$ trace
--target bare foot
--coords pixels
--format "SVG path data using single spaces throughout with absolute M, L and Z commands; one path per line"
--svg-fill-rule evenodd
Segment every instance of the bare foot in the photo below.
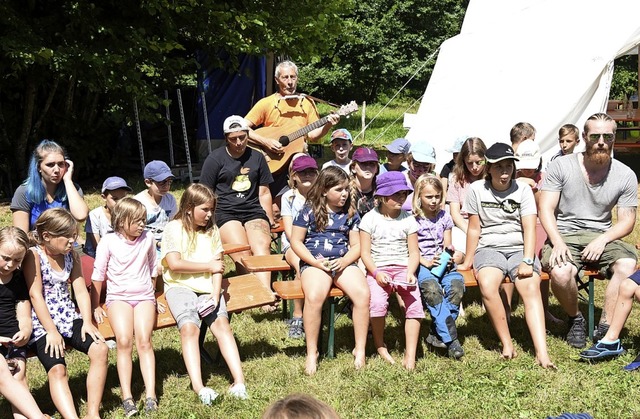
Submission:
M 277 310 L 277 307 L 276 303 L 271 303 L 273 304 L 268 304 L 261 307 L 262 311 L 265 313 L 272 313 Z
M 415 359 L 407 359 L 406 355 L 403 359 L 402 364 L 404 368 L 410 371 L 413 371 L 415 368 Z
M 352 353 L 354 357 L 354 366 L 356 370 L 358 370 L 362 369 L 365 365 L 365 355 L 364 351 L 356 351 L 355 348 L 352 352 Z
M 536 364 L 540 366 L 545 369 L 548 369 L 553 371 L 557 371 L 557 367 L 553 364 L 551 360 L 547 358 L 547 359 L 543 361 L 536 357 Z
M 309 355 L 308 353 L 306 358 L 305 365 L 305 374 L 309 376 L 313 375 L 316 373 L 317 369 L 317 360 L 319 355 L 317 351 L 314 355 Z
M 393 358 L 389 353 L 386 347 L 385 348 L 384 346 L 377 349 L 378 355 L 387 362 L 391 364 L 395 364 L 395 360 Z
M 517 357 L 517 355 L 516 351 L 512 348 L 508 349 L 503 349 L 502 353 L 501 354 L 501 358 L 505 360 L 509 360 L 513 359 Z

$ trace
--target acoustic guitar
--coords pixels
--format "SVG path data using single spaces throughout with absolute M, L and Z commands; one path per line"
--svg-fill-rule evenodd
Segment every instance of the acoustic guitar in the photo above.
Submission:
M 278 141 L 282 144 L 284 153 L 278 154 L 271 151 L 263 149 L 261 150 L 267 158 L 269 168 L 272 173 L 277 173 L 287 166 L 290 160 L 294 154 L 304 151 L 305 145 L 304 136 L 315 129 L 323 126 L 329 121 L 328 116 L 326 116 L 310 124 L 287 135 L 282 135 L 278 137 Z M 341 116 L 346 116 L 358 110 L 358 104 L 354 101 L 351 102 L 341 107 L 336 113 Z M 263 127 L 255 131 L 264 137 L 271 138 L 279 136 L 278 128 L 270 127 Z

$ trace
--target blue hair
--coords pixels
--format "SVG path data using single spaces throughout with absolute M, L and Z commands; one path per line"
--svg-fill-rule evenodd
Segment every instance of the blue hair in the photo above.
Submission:
M 34 204 L 38 204 L 46 200 L 46 189 L 39 171 L 40 164 L 46 155 L 53 153 L 62 154 L 66 159 L 66 153 L 63 147 L 54 141 L 46 139 L 43 139 L 36 147 L 33 152 L 29 162 L 28 173 L 28 177 L 23 183 L 26 188 L 26 197 L 28 202 Z M 66 189 L 61 181 L 57 186 L 54 197 L 54 199 L 60 202 L 66 202 L 67 198 Z

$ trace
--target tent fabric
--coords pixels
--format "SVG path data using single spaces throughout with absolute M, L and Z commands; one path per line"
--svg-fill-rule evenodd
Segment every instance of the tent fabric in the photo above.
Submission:
M 509 131 L 517 122 L 529 122 L 537 129 L 536 139 L 546 160 L 558 151 L 557 132 L 563 124 L 572 123 L 582 129 L 585 121 L 593 113 L 605 111 L 613 72 L 613 60 L 640 44 L 640 0 L 613 0 L 606 2 L 592 0 L 471 0 L 460 33 L 442 44 L 434 69 L 413 125 L 406 136 L 411 142 L 427 141 L 436 148 L 438 169 L 452 157 L 445 150 L 461 135 L 478 136 L 489 146 L 497 141 L 509 143 Z
M 205 91 L 209 127 L 211 139 L 224 139 L 222 127 L 224 120 L 231 115 L 246 115 L 254 104 L 266 95 L 266 57 L 259 57 L 241 54 L 238 58 L 238 69 L 231 69 L 231 58 L 224 52 L 219 53 L 218 57 L 224 64 L 223 68 L 214 68 L 209 66 L 209 57 L 205 53 L 199 52 L 197 59 L 203 69 L 200 76 L 197 99 L 198 119 L 197 140 L 207 140 L 205 128 L 202 101 L 200 92 Z

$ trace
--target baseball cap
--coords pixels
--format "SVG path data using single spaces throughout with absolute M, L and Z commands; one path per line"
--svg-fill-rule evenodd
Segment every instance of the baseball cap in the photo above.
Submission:
M 389 144 L 385 146 L 388 151 L 392 153 L 399 154 L 405 154 L 409 152 L 410 145 L 409 141 L 404 138 L 397 138 Z
M 352 161 L 363 162 L 369 162 L 373 161 L 378 162 L 378 156 L 376 152 L 371 148 L 365 147 L 361 147 L 356 149 L 352 156 Z
M 300 156 L 294 160 L 291 166 L 292 173 L 299 172 L 303 171 L 307 169 L 318 169 L 317 163 L 312 157 L 308 156 Z
M 516 169 L 536 169 L 539 167 L 541 159 L 541 155 L 539 146 L 532 140 L 525 140 L 519 144 L 516 153 L 515 151 L 515 156 L 519 158 L 519 160 L 516 164 Z
M 401 172 L 397 171 L 389 171 L 377 176 L 376 181 L 376 190 L 374 195 L 383 196 L 390 196 L 400 191 L 411 191 L 414 189 L 407 182 L 405 175 Z
M 144 179 L 150 179 L 157 182 L 161 182 L 170 177 L 174 177 L 169 166 L 164 162 L 159 160 L 155 160 L 150 162 L 145 166 L 144 171 Z
M 248 131 L 249 127 L 246 120 L 242 117 L 237 115 L 233 115 L 226 118 L 223 124 L 223 130 L 225 134 L 241 131 Z M 236 125 L 235 128 L 231 126 Z
M 421 163 L 427 163 L 436 164 L 436 154 L 434 149 L 427 141 L 422 141 L 411 144 L 410 150 L 413 159 Z
M 353 142 L 352 136 L 350 132 L 347 130 L 343 128 L 334 131 L 331 135 L 331 143 L 333 140 L 340 139 L 345 139 L 351 142 Z
M 130 192 L 132 191 L 132 188 L 128 186 L 126 182 L 123 178 L 116 176 L 106 178 L 102 185 L 101 193 L 105 194 L 105 191 L 111 191 L 119 189 L 124 189 Z
M 450 153 L 458 153 L 460 152 L 462 147 L 465 142 L 469 137 L 470 136 L 463 136 L 457 137 L 452 146 L 445 150 L 446 151 Z
M 505 143 L 498 142 L 495 143 L 486 150 L 485 155 L 487 162 L 492 163 L 496 163 L 503 160 L 510 159 L 517 161 L 520 159 L 515 156 L 513 149 L 511 146 Z

